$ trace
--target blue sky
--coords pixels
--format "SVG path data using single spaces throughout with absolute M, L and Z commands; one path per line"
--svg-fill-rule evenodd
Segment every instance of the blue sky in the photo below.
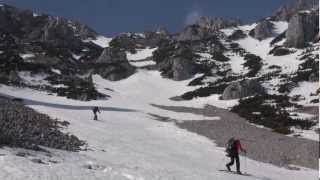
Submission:
M 294 1 L 292 0 L 3 0 L 2 2 L 22 8 L 29 9 L 39 13 L 46 13 L 57 16 L 61 16 L 72 19 L 78 20 L 83 23 L 88 25 L 98 32 L 108 36 L 113 36 L 122 32 L 142 32 L 148 30 L 153 30 L 159 26 L 164 26 L 171 32 L 176 32 L 181 30 L 186 24 L 191 22 L 197 17 L 202 15 L 209 16 L 216 16 L 230 18 L 238 18 L 245 22 L 252 22 L 269 15 L 282 5 Z

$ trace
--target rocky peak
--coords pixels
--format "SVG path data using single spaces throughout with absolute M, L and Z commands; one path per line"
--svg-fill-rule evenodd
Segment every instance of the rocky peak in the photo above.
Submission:
M 309 12 L 298 12 L 290 19 L 286 36 L 287 37 L 286 46 L 290 47 L 301 48 L 305 47 L 307 43 L 312 41 L 315 39 L 319 32 L 319 14 L 315 12 L 307 13 Z
M 259 40 L 262 40 L 272 36 L 273 34 L 273 24 L 269 21 L 265 19 L 265 20 L 260 21 L 254 29 L 250 31 L 249 35 Z
M 238 26 L 241 24 L 240 20 L 234 19 L 226 19 L 219 17 L 213 17 L 203 16 L 198 19 L 198 20 L 195 24 L 199 25 L 202 28 L 207 29 L 211 31 L 213 31 L 225 28 L 231 27 Z
M 285 5 L 281 7 L 273 14 L 272 19 L 278 21 L 289 21 L 292 16 L 300 11 L 316 9 L 318 9 L 319 5 L 319 1 L 317 0 L 295 0 L 293 4 L 291 5 Z
M 0 22 L 1 20 L 0 30 L 3 32 L 9 32 L 14 35 L 23 39 L 32 41 L 42 39 L 40 40 L 45 40 L 49 37 L 57 39 L 63 37 L 64 38 L 72 36 L 72 37 L 84 40 L 90 38 L 95 38 L 97 34 L 94 30 L 90 29 L 89 27 L 78 22 L 59 17 L 55 17 L 43 14 L 39 15 L 32 12 L 28 10 L 24 10 L 20 9 L 7 5 L 0 6 Z

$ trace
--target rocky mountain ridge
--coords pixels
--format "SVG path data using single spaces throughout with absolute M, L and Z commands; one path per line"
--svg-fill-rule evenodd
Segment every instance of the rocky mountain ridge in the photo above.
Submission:
M 194 24 L 186 26 L 180 33 L 172 34 L 162 28 L 155 32 L 131 33 L 124 33 L 110 39 L 103 37 L 88 27 L 77 22 L 47 15 L 38 15 L 26 10 L 22 10 L 6 5 L 0 6 L 0 20 L 4 22 L 0 27 L 0 83 L 8 85 L 27 87 L 40 90 L 66 97 L 85 101 L 108 97 L 108 95 L 100 93 L 95 86 L 92 75 L 97 74 L 103 78 L 112 81 L 116 81 L 127 78 L 142 68 L 161 71 L 162 77 L 178 81 L 191 79 L 189 86 L 194 86 L 195 90 L 178 94 L 172 100 L 189 100 L 199 97 L 207 97 L 214 94 L 219 94 L 221 100 L 241 99 L 254 97 L 269 102 L 281 99 L 289 99 L 289 103 L 278 108 L 300 107 L 306 105 L 318 105 L 319 88 L 306 95 L 291 93 L 296 88 L 303 87 L 299 84 L 319 82 L 319 10 L 317 2 L 309 0 L 297 0 L 295 5 L 278 10 L 274 15 L 265 18 L 251 25 L 244 25 L 238 20 L 226 19 L 215 17 L 202 17 Z M 130 59 L 129 54 L 139 56 L 140 51 L 153 49 L 151 55 L 140 59 Z M 289 123 L 284 127 L 275 127 L 286 133 L 290 132 L 290 112 L 285 114 Z M 145 62 L 150 63 L 152 67 L 137 66 L 132 62 Z M 292 101 L 299 102 L 296 107 Z M 241 112 L 241 103 L 237 110 Z

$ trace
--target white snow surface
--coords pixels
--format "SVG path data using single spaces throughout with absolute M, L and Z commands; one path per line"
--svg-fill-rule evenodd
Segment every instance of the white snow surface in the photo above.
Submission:
M 137 49 L 137 52 L 134 54 L 133 54 L 129 52 L 127 52 L 127 59 L 130 60 L 141 60 L 152 56 L 152 53 L 158 48 L 146 48 L 144 49 Z
M 137 49 L 137 52 L 134 54 L 133 54 L 129 52 L 126 53 L 127 57 L 128 60 L 130 64 L 137 67 L 141 67 L 151 65 L 155 65 L 156 63 L 150 59 L 145 59 L 151 57 L 152 57 L 152 53 L 158 48 L 146 48 L 144 49 Z
M 32 53 L 28 53 L 24 54 L 20 54 L 20 57 L 23 59 L 29 59 L 34 57 L 36 56 Z
M 17 180 L 41 180 L 45 179 L 60 180 L 93 180 L 97 179 L 122 180 L 214 180 L 256 180 L 265 179 L 278 180 L 289 179 L 293 180 L 310 179 L 315 179 L 319 176 L 317 171 L 304 168 L 298 171 L 281 168 L 249 159 L 245 161 L 244 157 L 241 157 L 242 165 L 242 170 L 254 175 L 249 177 L 220 172 L 219 169 L 225 169 L 224 165 L 228 160 L 225 156 L 224 149 L 216 146 L 214 142 L 206 138 L 178 128 L 172 123 L 156 121 L 148 113 L 165 116 L 179 120 L 203 120 L 202 116 L 194 115 L 187 113 L 176 113 L 163 110 L 150 106 L 151 103 L 166 105 L 181 105 L 193 107 L 201 107 L 205 103 L 224 106 L 236 103 L 232 101 L 219 101 L 216 96 L 183 102 L 171 102 L 168 98 L 195 87 L 186 87 L 187 81 L 174 81 L 162 78 L 159 72 L 141 70 L 127 79 L 116 82 L 107 81 L 96 75 L 93 78 L 99 91 L 111 95 L 112 99 L 84 102 L 48 95 L 44 92 L 39 92 L 34 90 L 4 86 L 0 86 L 0 93 L 36 101 L 25 101 L 29 106 L 54 118 L 69 121 L 71 125 L 65 131 L 72 133 L 88 143 L 88 151 L 82 151 L 78 153 L 54 150 L 50 149 L 53 153 L 52 157 L 46 156 L 40 153 L 26 158 L 15 156 L 16 149 L 6 148 L 0 150 L 0 179 Z M 93 121 L 91 106 L 99 106 L 105 110 L 99 115 L 99 121 Z M 34 157 L 40 159 L 47 164 L 33 163 L 30 159 Z M 208 119 L 218 120 L 218 118 L 206 117 Z M 51 163 L 53 159 L 59 163 Z
M 96 37 L 97 38 L 93 40 L 93 39 L 84 40 L 84 42 L 90 42 L 90 41 L 103 48 L 109 47 L 109 43 L 111 42 L 112 38 L 108 38 L 104 36 L 100 35 Z
M 305 98 L 297 103 L 304 105 L 305 106 L 314 106 L 314 104 L 310 103 L 310 101 L 317 98 L 319 96 L 311 96 L 311 94 L 316 94 L 317 89 L 320 89 L 319 82 L 309 82 L 303 81 L 305 82 L 300 82 L 297 87 L 292 90 L 289 95 L 292 96 L 296 95 L 300 95 L 304 97 Z
M 37 74 L 35 75 L 33 74 L 29 71 L 20 71 L 19 73 L 18 71 L 18 76 L 26 83 L 30 85 L 49 85 L 49 82 L 46 80 L 44 79 L 48 76 L 45 74 Z

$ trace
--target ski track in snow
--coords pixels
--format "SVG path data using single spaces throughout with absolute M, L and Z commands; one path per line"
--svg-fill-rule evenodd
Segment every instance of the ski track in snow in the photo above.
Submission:
M 116 82 L 107 81 L 96 75 L 93 78 L 98 90 L 104 93 L 111 95 L 112 99 L 86 102 L 80 102 L 28 89 L 23 89 L 4 86 L 0 86 L 0 93 L 32 100 L 25 103 L 31 107 L 54 118 L 69 121 L 70 125 L 65 131 L 72 133 L 88 143 L 88 150 L 77 153 L 55 150 L 51 150 L 53 154 L 51 158 L 58 161 L 58 163 L 49 163 L 50 158 L 40 154 L 35 156 L 41 159 L 47 164 L 38 164 L 33 162 L 28 158 L 19 157 L 14 155 L 15 149 L 6 148 L 0 149 L 0 153 L 5 155 L 0 157 L 0 179 L 15 180 L 21 179 L 28 180 L 42 180 L 46 179 L 55 180 L 65 180 L 82 179 L 86 180 L 97 179 L 124 180 L 210 180 L 214 179 L 225 180 L 251 180 L 267 179 L 278 180 L 289 179 L 293 180 L 312 179 L 317 177 L 318 171 L 303 168 L 299 171 L 285 169 L 248 159 L 246 164 L 242 156 L 242 170 L 254 175 L 249 177 L 223 173 L 218 169 L 224 169 L 224 165 L 228 160 L 225 156 L 224 149 L 216 146 L 213 142 L 206 138 L 176 127 L 173 123 L 162 122 L 154 120 L 146 113 L 152 113 L 180 120 L 203 120 L 202 116 L 186 113 L 178 113 L 162 110 L 152 106 L 149 104 L 172 105 L 182 105 L 192 107 L 201 107 L 206 103 L 224 107 L 234 105 L 237 101 L 219 101 L 217 97 L 213 96 L 185 102 L 175 102 L 168 100 L 168 98 L 194 88 L 186 86 L 189 81 L 182 81 L 178 82 L 162 78 L 159 72 L 139 70 L 137 73 L 126 79 Z M 89 107 L 97 105 L 106 109 L 99 116 L 100 121 L 93 121 L 92 113 Z M 105 90 L 110 87 L 113 91 Z M 206 116 L 206 120 L 211 118 Z

